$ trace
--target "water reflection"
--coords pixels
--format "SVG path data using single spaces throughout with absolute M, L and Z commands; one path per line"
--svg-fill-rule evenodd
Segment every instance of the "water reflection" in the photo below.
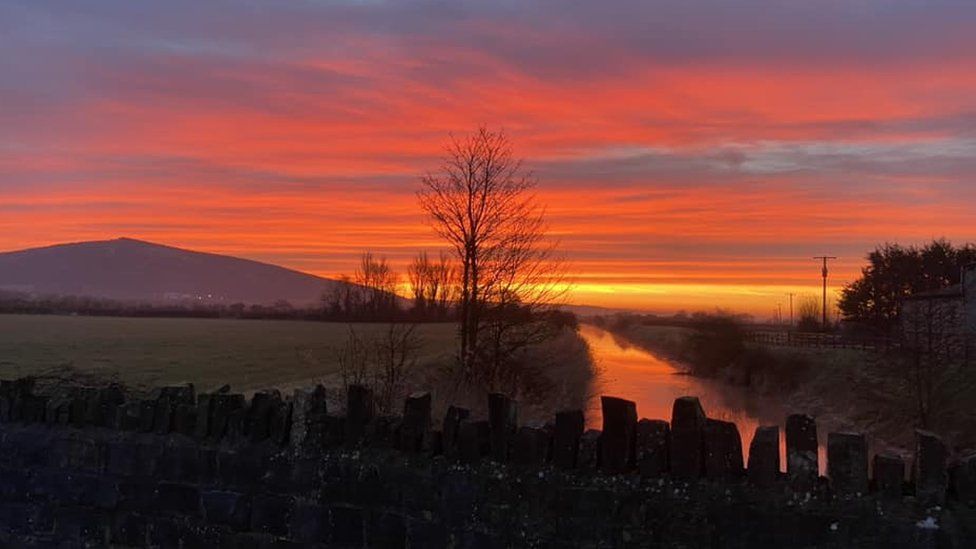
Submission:
M 581 325 L 580 333 L 587 343 L 600 370 L 590 389 L 591 398 L 586 415 L 588 428 L 601 428 L 602 424 L 599 395 L 615 396 L 636 401 L 639 417 L 670 421 L 673 401 L 680 396 L 698 396 L 708 417 L 734 422 L 742 435 L 744 459 L 748 457 L 748 448 L 758 425 L 780 425 L 781 448 L 781 462 L 785 469 L 785 453 L 783 427 L 786 414 L 778 405 L 750 395 L 746 391 L 711 380 L 685 375 L 680 368 L 670 362 L 616 338 L 611 333 L 591 325 Z M 822 468 L 826 460 L 821 456 L 820 463 Z

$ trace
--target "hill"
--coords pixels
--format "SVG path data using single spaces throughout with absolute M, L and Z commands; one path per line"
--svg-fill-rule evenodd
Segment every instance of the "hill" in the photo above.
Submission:
M 340 282 L 265 263 L 222 255 L 192 251 L 128 238 L 76 243 L 0 253 L 0 289 L 39 295 L 72 295 L 157 303 L 184 301 L 199 301 L 213 303 L 269 304 L 282 299 L 297 305 L 305 305 L 317 301 L 323 292 L 335 288 Z

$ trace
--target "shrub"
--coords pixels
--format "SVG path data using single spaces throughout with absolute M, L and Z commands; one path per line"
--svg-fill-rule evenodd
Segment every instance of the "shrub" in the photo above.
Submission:
M 717 314 L 715 315 L 699 315 L 692 322 L 692 331 L 687 340 L 690 363 L 693 373 L 703 376 L 712 377 L 718 374 L 740 359 L 745 350 L 745 332 L 740 320 L 731 315 Z

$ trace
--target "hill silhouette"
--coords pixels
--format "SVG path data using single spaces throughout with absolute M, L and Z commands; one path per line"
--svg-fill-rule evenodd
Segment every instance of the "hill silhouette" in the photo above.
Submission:
M 40 295 L 71 295 L 159 303 L 193 300 L 214 303 L 269 304 L 279 300 L 286 300 L 295 305 L 305 305 L 318 301 L 324 292 L 344 283 L 273 265 L 234 257 L 188 250 L 127 238 L 112 240 L 74 243 L 0 253 L 0 289 Z

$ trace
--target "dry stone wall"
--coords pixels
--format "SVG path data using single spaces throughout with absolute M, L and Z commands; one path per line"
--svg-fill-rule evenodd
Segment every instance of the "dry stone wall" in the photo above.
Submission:
M 800 414 L 786 419 L 787 473 L 780 473 L 780 429 L 761 427 L 751 442 L 748 465 L 743 463 L 741 439 L 734 424 L 710 419 L 693 396 L 676 400 L 671 421 L 640 419 L 634 402 L 603 397 L 603 430 L 586 430 L 581 410 L 558 411 L 549 425 L 519 425 L 517 402 L 501 394 L 488 396 L 488 418 L 475 418 L 464 408 L 450 407 L 442 421 L 431 418 L 431 395 L 422 392 L 407 397 L 401 417 L 376 416 L 369 388 L 350 386 L 345 413 L 329 411 L 322 386 L 284 396 L 276 391 L 259 392 L 249 399 L 228 389 L 197 395 L 192 386 L 163 387 L 151 399 L 131 399 L 122 387 L 81 388 L 50 395 L 38 394 L 29 378 L 0 382 L 0 545 L 14 547 L 639 547 L 972 547 L 976 496 L 976 457 L 952 458 L 936 434 L 918 432 L 915 461 L 908 465 L 896 456 L 875 455 L 870 477 L 866 439 L 855 432 L 828 434 L 828 478 L 818 477 L 816 422 Z

